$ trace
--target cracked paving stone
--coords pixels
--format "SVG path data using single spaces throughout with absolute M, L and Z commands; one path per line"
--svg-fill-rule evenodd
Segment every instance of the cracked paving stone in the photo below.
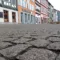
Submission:
M 38 34 L 36 33 L 32 33 L 29 35 L 34 36 L 38 36 Z
M 54 37 L 50 37 L 48 40 L 52 42 L 60 42 L 60 38 Z
M 60 60 L 60 53 L 59 55 L 56 59 L 56 60 Z
M 20 34 L 22 35 L 18 34 L 14 34 L 14 35 L 10 37 L 16 38 L 20 38 L 24 35 Z
M 33 35 L 32 40 L 32 41 L 35 40 L 39 39 L 37 38 L 39 37 L 34 37 Z
M 2 38 L 1 41 L 12 41 L 18 39 L 16 38 L 4 38 L 6 39 Z
M 48 49 L 56 50 L 60 50 L 60 42 L 54 42 L 56 43 L 52 43 L 47 46 Z
M 11 45 L 12 45 L 12 44 L 4 42 L 0 42 L 0 49 L 2 49 L 7 47 Z
M 52 35 L 48 34 L 46 36 L 46 34 L 42 36 L 41 35 L 41 39 L 44 39 L 46 40 Z
M 31 38 L 30 34 L 26 34 L 25 33 L 24 38 L 29 38 L 27 39 Z
M 22 38 L 11 42 L 13 42 L 18 44 L 21 43 L 26 43 L 27 41 L 31 41 L 31 39 L 24 38 L 22 36 Z
M 52 37 L 56 37 L 60 38 L 60 34 L 54 34 L 56 35 L 52 35 Z
M 46 47 L 50 42 L 46 40 L 39 39 L 34 41 L 28 42 L 27 41 L 28 44 L 38 47 Z
M 15 46 L 14 46 L 1 50 L 0 49 L 0 53 L 9 58 L 12 57 L 16 56 L 16 55 L 30 46 L 30 45 L 19 44 Z
M 58 31 L 56 29 L 54 32 L 53 30 L 51 34 L 58 34 Z
M 0 57 L 0 60 L 7 60 L 2 57 Z
M 17 59 L 24 60 L 55 60 L 56 54 L 51 51 L 42 49 L 38 49 L 34 48 L 30 50 L 22 55 L 17 56 Z

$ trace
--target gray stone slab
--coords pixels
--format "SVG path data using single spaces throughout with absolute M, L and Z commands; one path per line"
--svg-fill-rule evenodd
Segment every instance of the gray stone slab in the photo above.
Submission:
M 26 34 L 25 33 L 24 38 L 29 38 L 27 39 L 31 38 L 30 34 Z
M 60 53 L 59 55 L 56 59 L 56 60 L 60 60 Z
M 17 40 L 17 38 L 1 38 L 0 42 L 1 41 L 10 41 Z
M 56 50 L 60 50 L 60 42 L 54 42 L 56 43 L 52 43 L 46 47 L 49 49 Z
M 34 41 L 28 42 L 28 44 L 33 45 L 37 47 L 46 47 L 50 42 L 46 40 L 39 39 Z
M 38 34 L 34 32 L 29 35 L 33 36 L 38 36 Z
M 50 37 L 48 40 L 52 42 L 60 42 L 60 38 L 54 37 Z
M 22 38 L 11 42 L 18 43 L 27 43 L 25 42 L 32 40 L 30 39 L 25 38 L 22 37 Z
M 15 56 L 22 51 L 29 47 L 30 45 L 19 44 L 19 45 L 14 46 L 1 50 L 0 49 L 0 53 L 7 57 L 10 57 L 8 58 Z
M 5 42 L 0 42 L 0 49 L 2 49 L 8 46 L 12 45 L 12 44 Z
M 44 33 L 41 37 L 41 39 L 45 39 L 46 40 L 51 36 L 53 35 L 49 34 L 45 34 L 44 36 Z
M 42 49 L 38 49 L 34 48 L 30 50 L 22 55 L 20 55 L 16 58 L 18 59 L 23 60 L 55 60 L 56 54 L 51 51 Z
M 0 57 L 0 60 L 7 60 L 2 57 Z

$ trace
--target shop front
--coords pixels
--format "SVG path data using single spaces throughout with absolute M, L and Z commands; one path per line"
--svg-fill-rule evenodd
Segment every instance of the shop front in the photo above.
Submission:
M 0 22 L 5 23 L 18 23 L 18 11 L 12 10 L 13 9 L 9 9 L 2 7 L 0 7 Z

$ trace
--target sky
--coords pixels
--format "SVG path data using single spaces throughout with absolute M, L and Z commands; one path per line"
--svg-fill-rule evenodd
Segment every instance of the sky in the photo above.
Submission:
M 55 9 L 60 10 L 60 0 L 48 0 L 54 7 Z

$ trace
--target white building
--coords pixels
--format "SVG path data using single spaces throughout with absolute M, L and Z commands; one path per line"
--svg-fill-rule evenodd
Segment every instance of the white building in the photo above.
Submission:
M 57 11 L 55 8 L 53 11 L 53 22 L 58 22 L 58 18 Z
M 17 0 L 0 0 L 0 23 L 18 23 L 18 17 L 17 4 Z

